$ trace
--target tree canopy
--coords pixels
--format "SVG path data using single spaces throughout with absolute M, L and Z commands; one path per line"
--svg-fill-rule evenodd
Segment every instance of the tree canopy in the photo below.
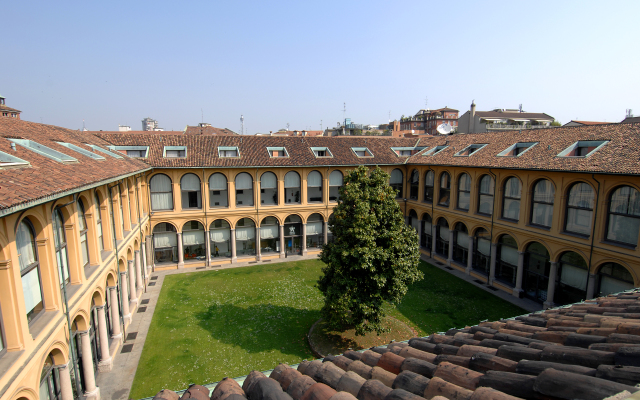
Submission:
M 396 191 L 389 186 L 389 174 L 377 167 L 369 173 L 368 167 L 360 166 L 345 176 L 338 203 L 328 224 L 334 238 L 332 242 L 325 244 L 320 258 L 326 265 L 323 269 L 323 275 L 317 283 L 325 298 L 322 315 L 330 328 L 340 330 L 355 328 L 357 336 L 373 331 L 380 333 L 384 330 L 381 324 L 384 314 L 383 307 L 385 302 L 399 303 L 406 293 L 409 285 L 423 277 L 418 269 L 419 257 L 418 239 L 415 230 L 406 225 L 401 209 L 396 200 Z

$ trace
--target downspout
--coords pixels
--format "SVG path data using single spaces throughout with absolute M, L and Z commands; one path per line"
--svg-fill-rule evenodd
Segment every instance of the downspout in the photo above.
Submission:
M 143 276 L 144 291 L 146 294 L 147 290 L 146 277 L 146 262 L 143 263 L 142 256 L 142 247 L 144 242 L 143 239 L 143 235 L 141 229 L 141 217 L 139 197 L 137 183 L 135 187 L 136 198 L 136 202 L 138 218 L 138 223 L 140 239 L 140 248 L 139 255 L 141 259 L 141 263 L 140 267 L 142 268 Z M 136 176 L 136 183 L 138 182 L 140 176 Z M 143 269 L 142 264 L 145 264 Z M 146 256 L 146 251 L 145 254 Z
M 434 204 L 435 198 L 432 198 L 431 204 L 432 230 L 431 234 L 432 236 L 432 241 L 436 240 L 435 236 L 433 234 L 433 225 L 435 221 L 434 214 Z M 430 172 L 431 170 L 434 174 L 434 180 L 433 184 L 434 194 L 435 192 L 435 185 L 436 181 L 435 176 L 435 171 L 431 168 L 430 164 L 428 167 Z M 429 252 L 430 258 L 433 258 L 432 250 L 433 248 L 433 243 L 429 248 Z M 432 197 L 434 197 L 433 195 L 432 193 Z
M 490 245 L 493 245 L 493 234 L 495 210 L 495 196 L 497 185 L 497 177 L 491 170 L 491 168 L 489 168 L 489 174 L 492 175 L 494 180 L 493 199 L 494 202 L 492 206 L 491 222 L 490 231 Z M 489 285 L 490 274 L 490 270 L 487 276 L 487 285 Z
M 72 359 L 73 368 L 75 379 L 75 384 L 77 393 L 81 393 L 81 389 L 79 385 L 79 373 L 76 367 L 77 362 L 77 358 L 74 347 L 71 343 L 72 338 L 72 334 L 70 318 L 69 312 L 68 297 L 66 287 L 66 283 L 63 278 L 62 285 L 62 292 L 61 294 L 63 298 L 65 306 L 65 315 L 67 320 L 69 339 L 70 354 Z M 58 208 L 67 206 L 77 201 L 77 193 L 74 193 L 73 200 L 64 204 L 57 206 L 54 210 Z M 54 212 L 51 216 L 52 228 L 54 225 Z M 59 264 L 57 268 L 60 268 Z M 68 258 L 67 263 L 68 265 Z
M 121 275 L 119 269 L 119 257 L 117 245 L 116 232 L 115 220 L 112 201 L 112 189 L 120 184 L 120 182 L 116 182 L 113 186 L 107 186 L 109 193 L 109 199 L 111 223 L 112 228 L 113 244 L 115 252 L 116 258 L 117 277 L 119 290 L 120 294 L 120 303 L 119 307 L 120 313 L 122 313 L 124 301 L 124 294 L 122 290 L 122 286 Z M 120 319 L 123 335 L 123 341 L 126 340 L 126 326 L 122 317 Z
M 588 273 L 587 278 L 587 285 L 588 287 L 589 277 L 590 273 L 592 264 L 592 257 L 593 253 L 595 236 L 595 232 L 597 217 L 598 208 L 600 191 L 600 182 L 595 178 L 595 174 L 592 174 L 592 179 L 597 182 L 598 186 L 597 187 L 596 201 L 592 225 L 591 241 L 590 248 L 588 268 L 587 273 Z M 595 293 L 595 287 L 594 290 Z M 594 283 L 595 285 L 595 280 Z
M 209 227 L 207 213 L 208 204 L 202 204 L 204 210 L 205 222 L 205 232 L 209 232 Z M 205 178 L 205 171 L 203 167 L 202 169 L 203 185 L 206 189 Z M 211 256 L 211 249 L 209 245 L 209 254 L 206 255 L 205 264 L 207 267 L 206 260 L 210 260 Z M 210 232 L 208 235 L 209 237 L 205 237 L 205 241 L 209 241 L 210 243 Z M 207 193 L 207 190 L 204 189 L 202 199 L 204 199 L 204 193 Z M 205 245 L 205 250 L 207 247 L 205 243 Z M 209 201 L 210 203 L 210 198 Z

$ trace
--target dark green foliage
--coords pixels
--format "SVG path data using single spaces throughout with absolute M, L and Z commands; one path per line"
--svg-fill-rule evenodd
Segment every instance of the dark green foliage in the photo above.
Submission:
M 335 239 L 323 248 L 321 260 L 327 264 L 323 269 L 323 275 L 317 283 L 325 298 L 322 315 L 332 329 L 340 330 L 355 327 L 357 335 L 361 335 L 371 331 L 382 332 L 381 319 L 384 315 L 383 307 L 386 302 L 399 303 L 407 291 L 408 285 L 423 278 L 422 273 L 418 269 L 419 258 L 418 239 L 415 231 L 404 224 L 404 218 L 396 199 L 395 190 L 388 185 L 389 175 L 377 167 L 369 174 L 367 167 L 361 166 L 345 176 L 344 185 L 340 190 L 340 198 L 328 225 Z

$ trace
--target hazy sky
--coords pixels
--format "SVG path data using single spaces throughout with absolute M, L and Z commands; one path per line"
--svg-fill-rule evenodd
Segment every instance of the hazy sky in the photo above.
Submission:
M 546 112 L 563 123 L 572 119 L 617 122 L 623 119 L 627 107 L 640 116 L 640 1 L 376 1 L 204 1 L 200 2 L 150 1 L 85 1 L 6 1 L 0 10 L 0 93 L 7 98 L 7 105 L 22 110 L 23 119 L 78 129 L 84 120 L 89 130 L 117 130 L 119 123 L 140 130 L 143 117 L 155 118 L 165 130 L 178 130 L 203 120 L 213 125 L 240 131 L 240 114 L 244 115 L 246 133 L 275 131 L 289 124 L 291 129 L 320 129 L 341 122 L 346 101 L 347 114 L 355 123 L 378 124 L 412 114 L 423 108 L 453 107 L 464 113 L 474 98 L 478 109 L 517 108 L 520 103 L 527 112 Z

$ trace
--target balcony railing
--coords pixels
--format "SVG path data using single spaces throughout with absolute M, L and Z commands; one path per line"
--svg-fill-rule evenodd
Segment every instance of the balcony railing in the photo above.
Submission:
M 486 129 L 490 129 L 494 130 L 498 129 L 505 130 L 532 129 L 536 129 L 547 128 L 551 127 L 548 125 L 542 125 L 522 124 L 486 124 Z

